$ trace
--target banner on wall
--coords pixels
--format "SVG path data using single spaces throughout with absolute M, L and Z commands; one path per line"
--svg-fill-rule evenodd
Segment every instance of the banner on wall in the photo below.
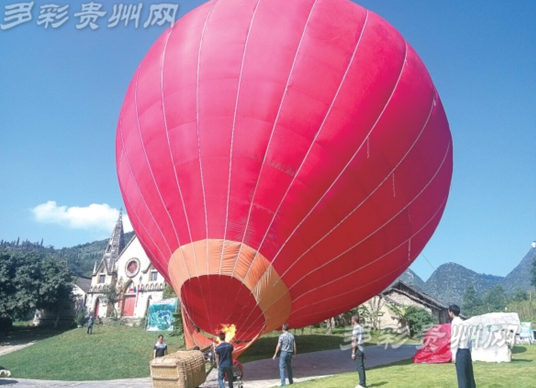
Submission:
M 174 319 L 173 315 L 177 309 L 177 298 L 171 298 L 169 299 L 165 299 L 158 301 L 152 301 L 149 307 L 148 312 L 147 327 L 146 331 L 172 331 Z

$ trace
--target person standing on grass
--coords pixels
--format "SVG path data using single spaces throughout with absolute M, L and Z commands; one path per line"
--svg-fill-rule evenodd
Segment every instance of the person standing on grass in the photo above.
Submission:
M 451 343 L 452 363 L 455 363 L 458 384 L 458 388 L 476 388 L 476 385 L 474 377 L 471 354 L 469 346 L 469 328 L 462 320 L 459 316 L 460 312 L 459 306 L 455 305 L 451 305 L 448 309 L 449 316 L 452 320 L 451 327 Z
M 224 377 L 226 374 L 229 384 L 229 388 L 233 388 L 233 373 L 232 369 L 233 363 L 232 353 L 234 349 L 232 344 L 225 342 L 225 333 L 222 332 L 218 335 L 221 342 L 215 349 L 216 357 L 218 368 L 218 382 L 220 388 L 225 388 L 224 381 Z
M 162 357 L 168 354 L 167 346 L 168 345 L 164 343 L 164 339 L 163 335 L 159 335 L 157 343 L 154 345 L 153 358 Z
M 295 339 L 293 335 L 288 331 L 289 327 L 288 323 L 284 323 L 282 326 L 282 333 L 279 338 L 278 343 L 273 357 L 274 361 L 276 357 L 279 350 L 281 350 L 280 358 L 279 363 L 281 382 L 281 387 L 285 386 L 285 368 L 287 373 L 289 384 L 293 384 L 293 376 L 292 369 L 291 365 L 292 357 L 296 358 L 297 354 L 297 349 Z
M 94 319 L 92 315 L 89 315 L 88 321 L 87 324 L 87 334 L 92 334 L 94 322 Z
M 352 358 L 356 363 L 356 367 L 359 378 L 359 385 L 356 386 L 356 388 L 366 388 L 366 379 L 364 363 L 365 356 L 364 339 L 364 331 L 363 327 L 359 323 L 359 315 L 355 315 L 351 318 L 353 327 L 352 334 Z

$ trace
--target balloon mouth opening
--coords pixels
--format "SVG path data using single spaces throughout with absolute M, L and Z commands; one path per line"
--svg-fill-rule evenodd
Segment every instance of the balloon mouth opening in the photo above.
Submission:
M 216 338 L 223 329 L 235 324 L 235 334 L 232 340 L 237 355 L 251 344 L 262 334 L 273 330 L 285 322 L 290 314 L 291 306 L 291 298 L 288 288 L 270 262 L 258 251 L 240 242 L 218 239 L 209 239 L 198 241 L 179 247 L 172 255 L 168 264 L 169 275 L 174 288 L 181 299 L 185 339 L 188 347 L 200 346 L 200 348 L 216 343 Z
M 264 313 L 255 298 L 250 289 L 234 277 L 223 275 L 205 275 L 187 280 L 180 289 L 184 319 L 190 321 L 193 330 L 210 341 L 218 343 L 221 331 L 226 334 L 226 342 L 231 342 L 239 348 L 245 348 L 261 335 L 266 325 Z

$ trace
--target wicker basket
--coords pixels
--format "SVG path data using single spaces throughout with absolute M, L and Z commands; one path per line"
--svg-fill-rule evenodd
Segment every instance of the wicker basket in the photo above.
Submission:
M 195 388 L 204 383 L 206 379 L 205 368 L 205 363 L 203 353 L 199 351 L 182 351 L 152 360 L 150 364 L 153 388 Z

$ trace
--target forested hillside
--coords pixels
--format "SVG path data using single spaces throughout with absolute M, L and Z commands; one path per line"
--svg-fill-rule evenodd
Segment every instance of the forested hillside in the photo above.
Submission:
M 27 240 L 22 241 L 18 239 L 13 241 L 0 240 L 0 247 L 13 251 L 27 252 L 32 251 L 42 254 L 53 256 L 57 261 L 65 262 L 68 268 L 76 275 L 81 276 L 90 277 L 95 263 L 101 260 L 109 239 L 96 241 L 89 243 L 82 244 L 71 247 L 57 249 L 52 246 L 44 246 L 43 241 L 37 242 L 31 242 Z M 134 232 L 125 233 L 125 243 L 131 240 L 134 235 Z

